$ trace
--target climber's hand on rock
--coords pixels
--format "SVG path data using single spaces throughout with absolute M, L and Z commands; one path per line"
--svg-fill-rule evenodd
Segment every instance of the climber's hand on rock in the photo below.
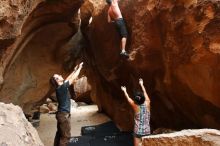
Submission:
M 141 77 L 139 80 L 139 84 L 142 85 L 143 85 L 143 79 Z
M 83 64 L 83 63 L 82 61 L 79 65 L 79 68 L 82 68 Z
M 126 92 L 126 87 L 125 86 L 121 86 L 121 90 L 125 92 Z

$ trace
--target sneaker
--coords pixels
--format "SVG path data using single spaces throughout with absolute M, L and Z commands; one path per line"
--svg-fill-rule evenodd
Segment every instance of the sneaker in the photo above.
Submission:
M 119 54 L 127 59 L 129 58 L 129 54 L 125 51 L 123 52 L 122 52 Z

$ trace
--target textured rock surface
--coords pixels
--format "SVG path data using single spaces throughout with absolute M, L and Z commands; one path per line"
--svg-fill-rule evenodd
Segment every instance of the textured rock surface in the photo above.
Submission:
M 20 107 L 16 106 L 15 106 L 12 104 L 8 104 L 0 103 L 0 145 L 3 146 L 28 146 L 43 146 L 43 144 L 40 139 L 36 130 L 27 120 L 24 115 Z
M 0 86 L 3 82 L 3 76 L 7 60 L 6 57 L 7 56 L 13 51 L 11 46 L 12 46 L 18 36 L 21 35 L 21 31 L 23 24 L 24 26 L 25 21 L 31 12 L 35 9 L 38 4 L 42 2 L 42 0 L 31 0 L 29 1 L 25 0 L 21 0 L 15 1 L 7 0 L 5 1 L 1 1 L 0 4 L 0 56 L 1 60 L 0 67 Z
M 31 40 L 19 55 L 14 62 L 11 67 L 7 72 L 4 77 L 5 82 L 2 86 L 2 89 L 0 95 L 2 101 L 7 102 L 11 102 L 11 101 L 15 104 L 21 105 L 24 110 L 29 109 L 29 106 L 39 101 L 44 98 L 47 94 L 49 90 L 49 78 L 55 73 L 63 73 L 62 64 L 61 64 L 65 55 L 58 56 L 54 59 L 56 51 L 59 51 L 58 49 L 56 50 L 56 44 L 54 42 L 58 41 L 67 35 L 69 32 L 68 26 L 64 23 L 60 23 L 58 24 L 52 24 L 45 27 L 35 35 L 34 39 Z M 58 32 L 55 30 L 60 30 Z
M 143 139 L 143 146 L 158 146 L 162 145 L 167 146 L 174 146 L 172 145 L 179 146 L 187 146 L 191 145 L 196 146 L 219 146 L 220 144 L 220 131 L 216 130 L 208 129 L 201 129 L 199 130 L 185 130 L 178 132 L 167 134 L 163 134 L 152 136 L 148 136 Z
M 10 1 L 12 0 L 8 0 L 4 1 L 1 1 L 0 4 L 0 28 L 1 26 L 0 33 L 0 37 L 1 45 L 0 49 L 2 53 L 2 49 L 6 49 L 16 38 L 18 36 L 21 34 L 21 30 L 24 23 L 28 16 L 32 11 L 39 3 L 43 1 L 44 0 L 29 0 L 31 1 L 24 0 Z
M 84 102 L 91 103 L 90 92 L 91 94 L 91 87 L 88 83 L 88 81 L 87 77 L 83 76 L 85 77 L 82 77 L 76 81 L 76 83 L 74 85 L 75 96 L 74 100 L 77 102 Z
M 90 65 L 93 69 L 88 77 L 92 86 L 92 98 L 97 101 L 99 108 L 106 112 L 121 126 L 125 129 L 131 129 L 132 114 L 127 103 L 120 90 L 120 85 L 126 85 L 131 96 L 133 90 L 138 88 L 137 82 L 139 77 L 143 78 L 148 92 L 152 101 L 152 127 L 158 127 L 183 128 L 198 127 L 203 127 L 220 128 L 220 101 L 219 97 L 220 81 L 219 53 L 220 48 L 219 31 L 220 16 L 219 9 L 219 1 L 214 1 L 190 0 L 186 1 L 180 0 L 175 1 L 157 0 L 126 0 L 120 1 L 120 6 L 128 27 L 129 35 L 127 49 L 130 53 L 130 57 L 129 61 L 121 59 L 119 55 L 120 49 L 120 40 L 113 24 L 107 24 L 107 8 L 104 3 L 99 3 L 95 0 L 91 1 L 96 9 L 92 13 L 93 21 L 88 27 L 83 29 L 83 33 L 87 34 L 87 38 L 90 42 L 90 46 L 87 50 L 88 55 L 92 63 Z M 90 12 L 84 11 L 84 15 L 89 16 Z M 92 6 L 87 4 L 88 8 Z
M 0 80 L 2 83 L 4 78 L 4 84 L 1 85 L 0 100 L 6 102 L 12 102 L 21 106 L 25 111 L 29 111 L 32 106 L 49 96 L 51 93 L 48 80 L 53 73 L 60 73 L 66 76 L 64 68 L 69 71 L 73 65 L 66 65 L 67 58 L 71 55 L 68 49 L 65 45 L 69 40 L 77 31 L 79 23 L 78 14 L 78 9 L 83 1 L 79 0 L 75 1 L 70 0 L 54 1 L 45 1 L 34 2 L 30 1 L 28 2 L 5 1 L 1 3 L 1 15 L 5 16 L 10 15 L 10 17 L 4 17 L 5 21 L 10 21 L 11 27 L 6 29 L 2 24 L 0 27 L 2 40 L 0 44 L 2 47 L 7 39 L 4 31 L 8 30 L 7 36 L 16 40 L 2 49 L 0 49 L 2 53 L 1 60 L 0 74 L 4 76 L 1 76 Z M 11 9 L 4 9 L 8 7 Z M 12 5 L 18 5 L 15 7 Z M 16 10 L 18 6 L 19 10 Z

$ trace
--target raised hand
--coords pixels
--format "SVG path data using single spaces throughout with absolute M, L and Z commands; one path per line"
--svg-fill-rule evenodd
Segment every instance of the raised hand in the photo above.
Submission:
M 143 85 L 143 79 L 141 77 L 139 80 L 139 84 L 142 85 Z
M 125 86 L 121 86 L 121 90 L 125 92 L 126 92 L 126 87 Z
M 79 65 L 79 68 L 82 68 L 83 64 L 83 63 L 82 61 Z
M 83 64 L 83 62 L 81 62 L 81 63 L 75 66 L 74 68 L 74 72 L 75 72 L 80 68 L 82 68 Z
M 78 69 L 79 65 L 77 65 L 74 67 L 74 71 L 76 71 Z

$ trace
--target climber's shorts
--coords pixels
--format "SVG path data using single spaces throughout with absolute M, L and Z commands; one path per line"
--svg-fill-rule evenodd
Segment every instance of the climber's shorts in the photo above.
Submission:
M 120 37 L 124 37 L 127 38 L 128 32 L 127 34 L 127 30 L 124 19 L 122 18 L 120 18 L 116 20 L 115 21 L 116 26 L 118 33 L 119 31 Z

